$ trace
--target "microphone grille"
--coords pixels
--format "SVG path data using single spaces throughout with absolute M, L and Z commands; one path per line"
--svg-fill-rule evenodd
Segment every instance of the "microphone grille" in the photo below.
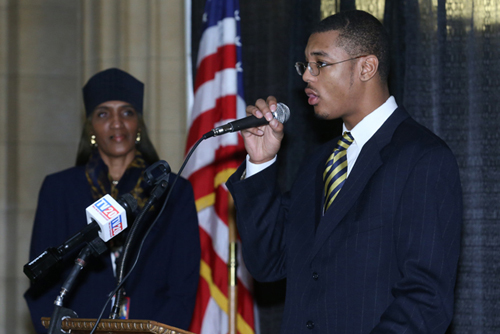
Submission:
M 289 120 L 290 115 L 290 111 L 287 105 L 286 105 L 282 103 L 277 103 L 277 108 L 275 112 L 273 114 L 274 118 L 276 118 L 279 122 L 284 123 Z
M 128 214 L 135 213 L 138 207 L 138 203 L 136 199 L 129 193 L 125 193 L 118 198 L 117 202 L 125 209 Z

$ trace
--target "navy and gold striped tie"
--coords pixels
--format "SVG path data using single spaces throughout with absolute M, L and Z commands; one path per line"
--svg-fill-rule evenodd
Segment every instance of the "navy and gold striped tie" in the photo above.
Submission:
M 345 132 L 342 138 L 337 143 L 337 145 L 327 161 L 325 170 L 323 175 L 323 179 L 325 184 L 325 193 L 324 212 L 326 212 L 338 194 L 344 183 L 347 175 L 347 149 L 352 143 L 355 140 L 349 132 Z

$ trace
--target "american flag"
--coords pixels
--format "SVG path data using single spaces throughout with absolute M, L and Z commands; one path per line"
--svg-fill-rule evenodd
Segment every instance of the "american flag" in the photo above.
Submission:
M 193 186 L 198 214 L 202 253 L 197 300 L 190 331 L 201 334 L 224 334 L 228 332 L 228 281 L 229 239 L 228 219 L 229 195 L 225 182 L 243 160 L 245 153 L 242 139 L 240 133 L 230 133 L 223 136 L 211 138 L 202 142 L 194 152 L 182 175 L 189 179 Z M 203 20 L 203 33 L 200 41 L 194 89 L 194 99 L 186 148 L 186 154 L 203 135 L 216 127 L 245 116 L 245 103 L 243 97 L 243 75 L 241 63 L 240 21 L 238 0 L 207 0 Z M 238 298 L 237 331 L 241 334 L 255 333 L 254 309 L 253 300 L 250 292 L 252 279 L 246 271 L 242 258 L 238 254 Z

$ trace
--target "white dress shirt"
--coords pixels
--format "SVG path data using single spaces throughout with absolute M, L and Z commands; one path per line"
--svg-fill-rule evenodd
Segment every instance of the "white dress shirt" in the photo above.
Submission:
M 363 147 L 366 143 L 371 138 L 398 107 L 394 97 L 390 96 L 387 101 L 378 108 L 363 118 L 354 128 L 349 131 L 343 123 L 343 132 L 350 132 L 354 139 L 353 143 L 347 148 L 347 164 L 348 168 L 347 173 L 348 177 Z

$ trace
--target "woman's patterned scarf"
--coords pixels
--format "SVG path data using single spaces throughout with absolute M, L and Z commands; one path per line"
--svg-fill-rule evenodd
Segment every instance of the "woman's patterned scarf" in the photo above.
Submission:
M 85 168 L 86 177 L 91 187 L 92 198 L 96 201 L 105 195 L 110 194 L 114 199 L 118 199 L 123 194 L 129 193 L 137 200 L 138 206 L 138 212 L 142 209 L 147 201 L 150 187 L 144 179 L 143 175 L 147 165 L 143 158 L 141 153 L 137 150 L 134 160 L 130 163 L 119 182 L 114 186 L 107 166 L 100 156 L 98 150 L 94 150 Z M 120 251 L 126 237 L 135 217 L 129 215 L 128 229 L 108 242 L 108 246 L 112 252 Z M 117 252 L 116 257 L 120 256 Z
M 129 193 L 137 200 L 140 210 L 148 199 L 145 190 L 150 187 L 144 179 L 143 175 L 144 171 L 147 167 L 146 163 L 143 158 L 141 153 L 137 151 L 134 159 L 127 168 L 119 182 L 114 186 L 107 166 L 101 158 L 98 150 L 94 150 L 86 166 L 86 176 L 91 188 L 92 196 L 95 201 L 107 194 L 109 194 L 115 199 L 124 194 Z
M 95 201 L 107 194 L 110 194 L 115 199 L 124 194 L 129 193 L 137 200 L 139 210 L 143 208 L 148 199 L 145 195 L 150 193 L 148 189 L 150 187 L 144 179 L 143 175 L 147 165 L 143 158 L 141 153 L 137 151 L 134 159 L 127 168 L 119 182 L 114 186 L 107 166 L 101 158 L 98 150 L 94 150 L 85 168 L 86 177 L 91 187 L 92 196 Z M 110 250 L 117 260 L 121 255 L 124 241 L 132 223 L 133 222 L 129 222 L 127 230 L 121 233 L 107 243 Z M 130 297 L 125 297 L 119 308 L 119 318 L 124 319 L 128 319 L 128 307 L 130 304 Z M 125 290 L 121 291 L 125 294 Z

